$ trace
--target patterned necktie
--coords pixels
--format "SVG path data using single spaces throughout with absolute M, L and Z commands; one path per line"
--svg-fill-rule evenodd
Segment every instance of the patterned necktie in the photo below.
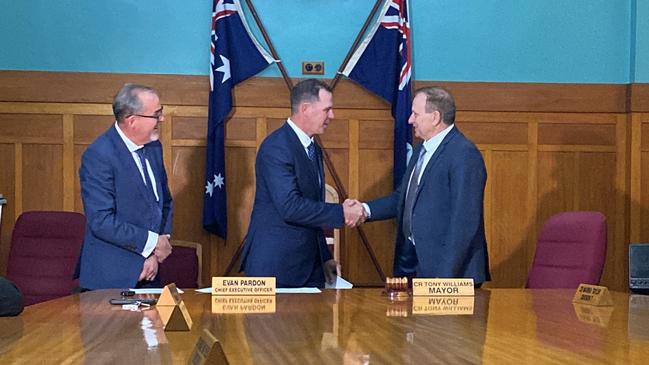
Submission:
M 322 178 L 320 174 L 319 163 L 318 159 L 315 157 L 317 156 L 316 151 L 315 144 L 316 143 L 312 142 L 307 146 L 307 153 L 308 157 L 311 161 L 317 176 L 318 180 L 318 186 L 322 187 L 321 186 L 322 184 L 321 182 Z
M 411 227 L 412 211 L 414 206 L 414 202 L 416 197 L 419 184 L 419 177 L 424 160 L 424 155 L 426 151 L 425 147 L 423 144 L 421 150 L 408 186 L 408 190 L 406 195 L 404 208 L 403 215 L 403 221 L 402 228 L 404 236 L 407 238 L 411 237 Z
M 150 178 L 149 171 L 148 167 L 146 163 L 146 152 L 144 147 L 135 151 L 139 158 L 144 176 L 145 182 L 150 193 L 154 201 L 156 201 L 157 200 L 154 193 L 153 189 L 153 185 L 151 180 Z
M 316 143 L 312 142 L 307 146 L 307 150 L 308 158 L 312 161 L 314 161 L 315 155 L 315 144 Z

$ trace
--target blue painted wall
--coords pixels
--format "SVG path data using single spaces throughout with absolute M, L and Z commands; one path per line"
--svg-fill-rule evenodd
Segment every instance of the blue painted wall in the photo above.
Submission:
M 415 78 L 420 80 L 608 83 L 624 83 L 649 80 L 649 0 L 554 0 L 532 1 L 508 0 L 411 0 L 414 35 Z M 0 0 L 0 70 L 33 70 L 180 74 L 207 75 L 211 0 L 178 1 L 174 0 Z M 299 78 L 302 60 L 325 60 L 327 77 L 333 76 L 372 6 L 373 0 L 258 0 L 254 3 L 290 75 Z M 280 76 L 275 66 L 261 74 L 265 76 Z
M 635 30 L 635 45 L 634 64 L 635 68 L 634 73 L 634 81 L 641 83 L 649 83 L 649 0 L 636 0 L 636 8 L 637 8 L 635 20 L 636 25 Z

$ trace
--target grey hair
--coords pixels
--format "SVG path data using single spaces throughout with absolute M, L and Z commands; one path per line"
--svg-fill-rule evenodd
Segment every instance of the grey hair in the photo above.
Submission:
M 115 118 L 118 123 L 120 123 L 128 116 L 141 111 L 142 103 L 139 97 L 139 94 L 145 92 L 149 92 L 157 95 L 157 92 L 151 87 L 136 84 L 126 83 L 118 92 L 115 96 L 112 107 Z
M 424 87 L 426 88 L 421 88 L 415 91 L 415 96 L 421 93 L 426 96 L 426 104 L 425 109 L 428 114 L 434 111 L 439 111 L 442 117 L 443 122 L 447 125 L 454 124 L 455 120 L 456 108 L 454 98 L 448 90 L 440 87 Z

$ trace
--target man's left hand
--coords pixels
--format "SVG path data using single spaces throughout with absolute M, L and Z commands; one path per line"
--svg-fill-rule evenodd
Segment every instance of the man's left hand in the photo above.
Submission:
M 138 280 L 139 281 L 145 280 L 150 281 L 154 280 L 157 274 L 158 270 L 158 261 L 156 255 L 152 255 L 144 261 L 143 268 Z
M 329 259 L 331 260 L 326 261 L 323 265 L 324 272 L 327 283 L 331 284 L 335 282 L 337 275 L 337 262 L 333 259 Z

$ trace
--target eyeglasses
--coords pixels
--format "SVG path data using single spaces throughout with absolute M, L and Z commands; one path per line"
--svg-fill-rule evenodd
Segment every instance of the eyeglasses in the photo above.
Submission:
M 132 115 L 141 117 L 146 118 L 156 119 L 157 122 L 159 122 L 161 117 L 163 116 L 163 107 L 160 108 L 160 109 L 156 111 L 154 115 L 148 115 L 136 114 L 132 114 Z

